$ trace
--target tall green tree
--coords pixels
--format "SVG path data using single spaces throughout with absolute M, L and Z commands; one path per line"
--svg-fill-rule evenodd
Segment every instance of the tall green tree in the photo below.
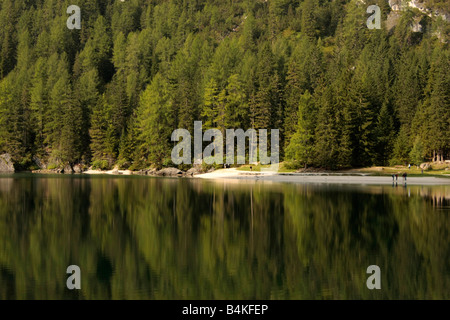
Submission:
M 140 161 L 149 164 L 155 164 L 160 166 L 171 157 L 171 136 L 172 132 L 175 128 L 175 119 L 171 116 L 173 109 L 172 91 L 168 81 L 158 74 L 144 92 L 141 98 L 138 117 L 138 126 L 139 134 L 138 138 L 141 143 L 136 155 L 136 161 Z

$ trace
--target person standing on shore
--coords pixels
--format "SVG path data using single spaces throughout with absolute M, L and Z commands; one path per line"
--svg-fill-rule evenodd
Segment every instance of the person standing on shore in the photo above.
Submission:
M 406 183 L 407 177 L 407 173 L 403 173 L 404 182 Z

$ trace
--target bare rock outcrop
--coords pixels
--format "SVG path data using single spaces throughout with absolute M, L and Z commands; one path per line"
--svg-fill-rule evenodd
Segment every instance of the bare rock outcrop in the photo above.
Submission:
M 187 177 L 188 176 L 194 176 L 202 173 L 203 172 L 199 169 L 195 167 L 194 167 L 190 169 L 186 172 Z
M 159 176 L 163 176 L 172 177 L 180 176 L 184 175 L 184 172 L 178 169 L 174 168 L 166 168 L 157 172 L 158 177 Z
M 14 173 L 15 171 L 14 165 L 11 158 L 11 155 L 7 153 L 0 155 L 0 172 L 9 173 Z

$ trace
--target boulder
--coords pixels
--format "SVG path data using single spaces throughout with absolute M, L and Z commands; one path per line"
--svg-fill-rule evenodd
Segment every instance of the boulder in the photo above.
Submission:
M 5 172 L 14 173 L 15 171 L 14 165 L 11 158 L 11 155 L 7 153 L 0 155 L 0 172 Z
M 34 155 L 32 159 L 34 163 L 34 164 L 42 170 L 43 170 L 47 169 L 47 165 L 38 157 L 35 154 L 35 157 Z
M 146 175 L 153 176 L 157 175 L 158 174 L 158 170 L 154 168 L 153 168 L 146 170 Z
M 431 164 L 429 163 L 423 163 L 420 165 L 420 169 L 427 170 L 429 170 L 431 168 Z
M 400 11 L 401 9 L 401 0 L 389 0 L 389 5 L 393 11 Z
M 83 167 L 79 164 L 78 164 L 74 166 L 73 169 L 74 173 L 79 174 L 83 172 Z
M 421 23 L 421 19 L 420 17 L 415 17 L 413 20 L 412 24 L 411 22 L 411 28 L 412 32 L 418 33 L 422 33 L 423 31 L 423 27 Z
M 195 167 L 194 167 L 190 169 L 186 172 L 186 175 L 191 176 L 197 175 L 202 173 L 202 171 Z
M 396 26 L 397 26 L 400 20 L 401 15 L 399 12 L 393 11 L 388 14 L 386 22 L 386 27 L 388 31 L 390 31 Z
M 71 165 L 66 165 L 62 171 L 61 173 L 68 174 L 73 174 L 74 172 L 74 171 Z
M 157 175 L 160 176 L 170 176 L 168 177 L 180 176 L 184 174 L 184 172 L 178 169 L 174 168 L 166 168 L 157 172 Z

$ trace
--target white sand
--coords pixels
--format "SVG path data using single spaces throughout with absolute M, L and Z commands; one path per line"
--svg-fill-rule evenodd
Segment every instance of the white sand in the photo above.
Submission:
M 223 169 L 209 173 L 194 176 L 197 178 L 215 180 L 251 180 L 277 182 L 306 183 L 348 184 L 381 185 L 393 185 L 392 177 L 388 176 L 371 176 L 366 174 L 354 175 L 349 175 L 333 173 L 313 173 L 309 174 L 295 173 L 283 173 L 249 172 L 241 171 L 234 169 Z M 450 185 L 450 179 L 437 177 L 407 177 L 407 185 Z M 397 182 L 399 184 L 404 184 L 404 179 L 400 175 Z
M 97 170 L 89 170 L 82 173 L 92 175 L 100 174 L 117 175 L 132 175 L 132 172 L 129 170 L 111 170 L 107 171 Z
M 288 173 L 266 172 L 254 172 L 240 171 L 234 168 L 232 169 L 225 169 L 217 170 L 213 172 L 194 176 L 193 178 L 213 180 L 225 180 L 237 182 L 245 180 L 250 181 L 284 182 L 297 183 L 313 183 L 336 184 L 382 185 L 393 185 L 392 177 L 388 176 L 371 176 L 368 174 L 354 174 L 324 173 Z M 426 177 L 408 177 L 406 181 L 408 185 L 450 185 L 450 179 L 446 178 L 425 176 Z M 118 175 L 132 175 L 133 173 L 128 170 L 111 170 L 107 171 L 95 170 L 89 170 L 83 173 L 93 175 L 97 174 Z M 399 175 L 397 183 L 400 185 L 404 185 L 404 179 Z

